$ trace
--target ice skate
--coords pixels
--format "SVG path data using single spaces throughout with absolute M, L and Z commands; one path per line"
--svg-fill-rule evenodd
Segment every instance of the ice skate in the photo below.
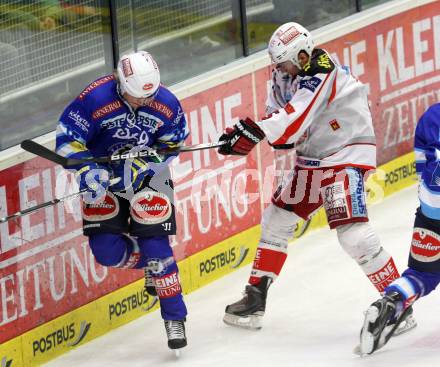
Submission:
M 417 322 L 414 316 L 413 315 L 413 310 L 412 306 L 410 306 L 405 314 L 406 316 L 402 317 L 397 327 L 390 337 L 395 337 L 403 334 L 409 331 L 410 331 L 417 326 Z M 358 355 L 362 355 L 364 353 L 361 353 L 360 345 L 358 345 L 353 349 L 353 353 Z M 394 319 L 390 321 L 390 325 L 394 324 L 398 321 L 394 318 Z M 366 316 L 367 311 L 363 312 Z
M 148 268 L 144 268 L 144 277 L 145 281 L 144 288 L 150 296 L 156 297 L 157 296 L 157 292 L 155 287 L 153 281 L 152 277 Z
M 144 288 L 147 293 L 146 297 L 148 297 L 147 301 L 142 308 L 143 311 L 147 312 L 154 308 L 158 303 L 159 302 L 159 298 L 158 298 L 156 289 L 154 285 L 152 277 L 146 267 L 144 270 L 144 277 L 145 281 L 144 284 Z
M 244 296 L 241 300 L 226 307 L 223 321 L 228 325 L 240 327 L 248 329 L 261 329 L 262 325 L 262 317 L 264 316 L 266 303 L 267 290 L 272 280 L 266 276 L 261 278 L 260 284 L 256 286 L 251 285 L 247 285 L 244 292 Z
M 168 341 L 168 347 L 171 349 L 176 351 L 176 357 L 180 356 L 178 350 L 186 346 L 187 342 L 185 331 L 185 320 L 164 320 L 165 327 L 167 335 Z
M 409 328 L 405 328 L 405 324 L 401 328 L 401 334 L 415 327 L 416 323 L 412 315 L 412 307 L 408 307 L 402 313 L 403 303 L 402 296 L 397 291 L 385 296 L 372 304 L 366 312 L 363 326 L 361 331 L 360 340 L 360 355 L 372 354 L 375 351 L 383 347 L 399 328 L 402 323 L 406 323 L 409 315 L 408 324 Z

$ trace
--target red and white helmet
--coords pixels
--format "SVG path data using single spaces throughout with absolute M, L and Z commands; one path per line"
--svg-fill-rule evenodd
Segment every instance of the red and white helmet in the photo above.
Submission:
M 151 55 L 145 51 L 139 51 L 139 52 L 123 55 L 119 60 L 117 69 L 122 95 L 126 92 L 130 95 L 137 98 L 146 98 L 155 94 L 159 87 L 160 83 L 160 73 L 157 64 Z
M 301 51 L 305 51 L 310 57 L 315 46 L 313 39 L 309 31 L 298 23 L 290 22 L 282 25 L 276 30 L 269 41 L 268 50 L 270 56 L 273 62 L 278 64 L 289 60 L 293 62 L 297 67 L 301 68 L 298 59 L 298 55 Z

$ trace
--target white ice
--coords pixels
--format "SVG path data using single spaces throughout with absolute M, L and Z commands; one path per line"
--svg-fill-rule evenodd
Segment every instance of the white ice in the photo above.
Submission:
M 340 367 L 399 366 L 418 366 L 429 367 L 440 366 L 440 294 L 438 290 L 417 302 L 415 306 L 415 316 L 419 324 L 417 328 L 408 333 L 392 339 L 384 348 L 370 356 L 362 358 L 353 354 L 352 350 L 358 342 L 364 311 L 378 296 L 373 287 L 354 261 L 345 254 L 338 244 L 335 231 L 324 229 L 309 234 L 290 245 L 288 258 L 280 276 L 270 289 L 263 329 L 259 331 L 242 330 L 225 325 L 222 321 L 225 305 L 234 302 L 240 298 L 249 274 L 249 265 L 185 297 L 189 312 L 187 324 L 188 347 L 184 348 L 178 360 L 167 347 L 163 323 L 157 310 L 86 344 L 50 362 L 47 366 L 180 366 L 229 367 L 262 366 L 266 367 L 285 366 L 311 367 L 332 366 Z M 371 223 L 380 235 L 383 246 L 392 254 L 401 272 L 406 266 L 414 215 L 417 204 L 417 193 L 414 185 L 369 208 Z

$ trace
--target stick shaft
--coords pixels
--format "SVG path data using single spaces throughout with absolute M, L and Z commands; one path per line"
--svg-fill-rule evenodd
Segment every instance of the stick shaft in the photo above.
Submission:
M 87 189 L 86 189 L 81 190 L 81 191 L 73 193 L 61 198 L 56 198 L 51 200 L 34 206 L 30 208 L 24 209 L 8 216 L 1 218 L 0 219 L 0 223 L 3 223 L 16 218 L 20 217 L 24 215 L 29 214 L 40 209 L 50 206 L 55 205 L 68 199 L 79 195 L 88 191 Z M 120 178 L 110 179 L 110 186 L 120 181 Z
M 151 149 L 147 149 L 119 154 L 115 154 L 109 157 L 105 157 L 84 159 L 73 159 L 64 157 L 32 140 L 25 140 L 21 143 L 21 147 L 25 150 L 53 162 L 61 165 L 65 168 L 88 162 L 105 163 L 116 161 L 148 156 L 154 156 L 157 154 Z M 211 149 L 216 148 L 226 143 L 227 142 L 222 141 L 221 142 L 205 143 L 188 146 L 184 146 L 174 150 L 177 152 L 190 152 L 200 150 Z M 165 151 L 159 151 L 159 153 L 174 152 L 170 149 Z

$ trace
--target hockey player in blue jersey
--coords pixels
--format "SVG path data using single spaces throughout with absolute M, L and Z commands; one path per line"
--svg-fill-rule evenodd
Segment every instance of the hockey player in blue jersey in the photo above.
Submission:
M 384 296 L 369 307 L 366 313 L 364 322 L 361 332 L 360 354 L 370 354 L 385 345 L 393 334 L 400 321 L 404 319 L 409 306 L 418 299 L 427 295 L 440 283 L 440 102 L 429 108 L 421 117 L 416 128 L 415 137 L 416 170 L 419 177 L 419 195 L 420 205 L 416 213 L 407 270 L 403 272 L 402 276 L 391 283 L 385 290 Z M 390 321 L 398 319 L 391 325 Z
M 114 154 L 148 148 L 152 148 L 152 155 L 146 158 L 138 158 L 107 164 L 88 162 L 74 167 L 77 180 L 81 190 L 88 189 L 87 194 L 83 196 L 83 234 L 89 237 L 89 244 L 97 262 L 105 266 L 130 269 L 146 269 L 146 278 L 152 280 L 148 291 L 158 296 L 168 338 L 168 344 L 171 349 L 183 348 L 187 344 L 184 323 L 187 313 L 178 276 L 178 268 L 173 255 L 168 236 L 176 234 L 176 224 L 172 185 L 167 164 L 177 153 L 188 134 L 187 125 L 180 102 L 172 92 L 160 84 L 160 73 L 157 64 L 149 53 L 142 51 L 122 56 L 114 73 L 96 80 L 84 89 L 75 100 L 70 103 L 61 115 L 57 129 L 56 151 L 65 157 L 82 159 L 86 158 L 107 157 Z M 122 178 L 119 182 L 110 187 L 110 178 Z

